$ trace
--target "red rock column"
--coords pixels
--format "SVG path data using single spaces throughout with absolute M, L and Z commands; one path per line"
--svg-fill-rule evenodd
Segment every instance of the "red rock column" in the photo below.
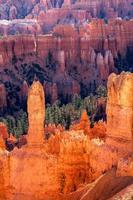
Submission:
M 39 81 L 34 81 L 30 89 L 29 88 L 28 101 L 28 116 L 29 122 L 28 139 L 28 143 L 31 144 L 43 144 L 44 136 L 44 128 L 45 110 L 45 102 L 43 86 L 41 85 Z

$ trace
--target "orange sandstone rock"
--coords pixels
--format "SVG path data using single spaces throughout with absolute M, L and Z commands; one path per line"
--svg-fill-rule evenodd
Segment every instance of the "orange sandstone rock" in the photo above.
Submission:
M 29 88 L 28 101 L 28 115 L 29 123 L 28 138 L 28 142 L 29 144 L 36 143 L 42 144 L 44 139 L 44 128 L 45 110 L 45 105 L 44 92 L 43 87 L 40 83 L 39 81 L 34 81 L 30 89 Z
M 80 122 L 79 123 L 72 126 L 71 129 L 74 130 L 83 130 L 86 135 L 89 135 L 90 133 L 90 121 L 87 113 L 86 110 L 84 110 L 81 115 Z
M 133 178 L 133 156 L 129 156 L 128 158 L 121 158 L 118 163 L 117 174 L 117 175 L 122 176 L 132 176 Z
M 133 74 L 128 72 L 123 72 L 119 75 L 113 74 L 110 75 L 108 82 L 108 92 L 107 111 L 107 134 L 113 137 L 117 137 L 129 140 L 133 140 Z
M 99 121 L 95 123 L 93 128 L 91 130 L 93 139 L 94 138 L 98 138 L 105 139 L 106 137 L 106 123 L 102 121 Z
M 133 153 L 133 74 L 128 72 L 123 72 L 119 75 L 113 74 L 110 75 L 108 82 L 108 90 L 107 111 L 107 136 L 106 143 L 117 151 L 118 159 L 117 157 L 118 167 L 117 174 L 120 176 L 132 176 L 133 170 L 133 164 L 131 156 Z

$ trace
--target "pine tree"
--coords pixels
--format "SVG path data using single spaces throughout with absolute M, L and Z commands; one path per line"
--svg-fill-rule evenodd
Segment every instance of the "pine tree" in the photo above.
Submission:
M 96 93 L 98 96 L 99 97 L 106 97 L 107 95 L 107 90 L 105 86 L 103 85 L 99 85 L 97 89 L 96 88 Z
M 21 118 L 20 119 L 22 127 L 22 133 L 27 133 L 28 129 L 28 117 L 26 112 L 23 112 Z
M 13 133 L 14 128 L 16 123 L 15 118 L 12 116 L 8 115 L 6 118 L 7 120 L 8 126 L 7 124 L 8 128 L 9 133 Z
M 14 128 L 14 134 L 17 139 L 18 137 L 19 139 L 20 135 L 22 135 L 23 131 L 22 125 L 20 120 L 17 120 L 16 126 Z
M 78 109 L 80 107 L 81 103 L 81 99 L 80 95 L 76 94 L 75 93 L 72 99 L 72 104 L 74 105 L 75 109 Z

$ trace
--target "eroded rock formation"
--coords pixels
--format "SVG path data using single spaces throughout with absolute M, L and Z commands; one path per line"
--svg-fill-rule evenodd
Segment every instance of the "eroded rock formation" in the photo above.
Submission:
M 28 137 L 27 136 L 28 143 L 20 149 L 15 148 L 8 156 L 3 151 L 4 159 L 0 155 L 0 163 L 2 161 L 0 177 L 0 186 L 2 186 L 2 192 L 8 200 L 15 198 L 22 199 L 52 199 L 61 200 L 74 199 L 79 200 L 88 198 L 92 200 L 110 198 L 122 189 L 133 183 L 132 171 L 132 154 L 133 148 L 131 149 L 132 138 L 130 138 L 130 146 L 123 137 L 122 144 L 126 145 L 126 157 L 123 149 L 121 147 L 121 141 L 118 139 L 116 147 L 110 138 L 109 120 L 107 124 L 107 138 L 105 141 L 98 138 L 90 139 L 88 135 L 85 134 L 83 129 L 65 131 L 62 129 L 57 127 L 55 132 L 51 137 L 44 140 L 44 114 L 45 110 L 44 105 L 44 97 L 43 86 L 37 81 L 35 81 L 29 90 L 28 99 L 29 126 Z M 129 87 L 130 75 L 132 79 L 132 74 L 123 73 L 119 76 L 113 75 L 109 78 L 109 95 L 108 106 L 110 106 L 110 101 L 113 97 L 114 93 L 110 93 L 110 89 L 115 85 L 110 86 L 111 77 L 115 77 L 121 89 L 120 94 L 120 98 L 125 92 L 125 88 L 123 84 Z M 83 112 L 80 123 L 84 128 L 84 124 L 90 125 L 86 112 Z M 121 135 L 121 129 L 119 131 L 116 126 L 117 134 L 113 135 L 114 139 Z M 101 129 L 96 128 L 97 132 L 96 137 L 98 136 L 98 130 L 100 130 L 99 136 L 101 133 Z M 110 184 L 105 192 L 105 185 Z M 115 100 L 114 105 L 119 104 Z M 119 118 L 116 114 L 114 118 Z M 112 91 L 118 93 L 116 86 L 116 91 Z M 127 131 L 127 140 L 129 135 Z M 6 171 L 6 177 L 4 180 L 5 173 Z M 128 93 L 128 87 L 127 89 L 127 95 Z M 6 190 L 8 187 L 8 193 Z
M 107 128 L 108 134 L 109 134 L 113 137 L 117 137 L 129 140 L 133 140 L 133 93 L 133 77 L 131 73 L 124 73 L 124 72 L 119 75 L 113 74 L 109 77 L 108 84 L 108 94 L 107 113 Z
M 133 146 L 133 100 L 132 96 L 133 90 L 132 86 L 133 84 L 133 77 L 132 73 L 128 73 L 122 72 L 121 74 L 117 76 L 113 74 L 109 77 L 108 86 L 108 91 L 107 112 L 107 133 L 108 135 L 106 143 L 107 142 L 109 146 L 110 145 L 116 149 L 117 149 L 119 157 L 118 162 L 118 166 L 122 166 L 120 168 L 124 170 L 126 161 L 128 163 L 128 158 L 131 154 L 132 156 Z M 121 158 L 124 158 L 125 162 L 121 161 Z M 121 170 L 119 168 L 118 170 L 119 175 Z M 129 170 L 133 171 L 131 170 L 133 169 L 127 169 L 127 174 Z M 130 168 L 128 164 L 127 166 Z
M 101 0 L 94 0 L 93 2 L 90 0 L 86 1 L 82 0 L 81 1 L 75 0 L 77 1 L 64 0 L 62 1 L 58 0 L 50 1 L 52 0 L 47 1 L 43 0 L 39 1 L 35 0 L 29 0 L 28 2 L 25 0 L 23 2 L 16 0 L 14 0 L 11 3 L 9 0 L 5 1 L 1 1 L 1 14 L 0 18 L 3 19 L 10 19 L 23 18 L 27 16 L 27 18 L 37 18 L 41 20 L 47 19 L 49 14 L 50 16 L 49 22 L 50 21 L 55 20 L 51 18 L 54 16 L 56 20 L 57 19 L 62 15 L 63 21 L 68 21 L 72 23 L 75 19 L 81 21 L 85 19 L 89 19 L 92 17 L 110 18 L 117 17 L 132 17 L 132 10 L 131 5 L 132 7 L 132 2 L 131 0 L 125 1 L 127 0 L 123 0 L 113 1 L 109 0 L 105 1 Z M 72 20 L 71 17 L 66 17 L 65 13 L 66 14 L 70 13 L 70 10 L 73 16 Z M 53 16 L 52 14 L 51 10 L 55 11 Z M 80 8 L 80 12 L 78 12 L 79 7 Z
M 66 102 L 67 100 L 71 100 L 73 94 L 77 93 L 84 97 L 91 93 L 95 92 L 96 87 L 100 84 L 106 85 L 107 79 L 111 72 L 126 70 L 132 71 L 132 59 L 131 59 L 133 43 L 133 24 L 132 20 L 129 21 L 117 19 L 109 20 L 107 25 L 103 20 L 94 19 L 90 22 L 77 28 L 71 25 L 58 25 L 54 28 L 52 33 L 45 35 L 24 35 L 8 36 L 8 39 L 4 37 L 0 39 L 0 66 L 1 64 L 0 73 L 0 80 L 6 87 L 7 95 L 7 99 L 9 99 L 9 107 L 14 101 L 16 106 L 20 98 L 20 94 L 18 92 L 23 86 L 24 79 L 30 85 L 33 81 L 35 74 L 40 81 L 46 85 L 47 97 L 53 103 L 58 97 Z M 12 89 L 14 93 L 13 101 L 10 95 Z
M 108 82 L 108 91 L 107 112 L 107 131 L 108 137 L 106 142 L 113 147 L 117 149 L 118 153 L 118 168 L 117 172 L 119 175 L 130 174 L 132 177 L 133 170 L 132 163 L 133 141 L 133 88 L 133 74 L 128 72 L 127 73 L 123 72 L 119 75 L 113 74 L 110 75 Z
M 84 110 L 81 115 L 80 122 L 79 123 L 72 126 L 71 129 L 73 130 L 77 130 L 78 131 L 79 130 L 83 130 L 85 132 L 83 133 L 91 137 L 90 122 L 88 115 L 86 110 Z
M 44 140 L 44 129 L 45 111 L 45 107 L 44 92 L 43 87 L 40 83 L 39 81 L 34 81 L 30 89 L 29 88 L 28 101 L 28 117 L 29 121 L 28 138 L 28 143 L 30 143 L 31 144 L 36 142 L 37 143 L 42 144 Z

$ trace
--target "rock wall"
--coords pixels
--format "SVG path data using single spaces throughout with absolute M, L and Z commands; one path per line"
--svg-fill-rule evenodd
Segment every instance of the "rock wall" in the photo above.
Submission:
M 10 82 L 17 98 L 21 100 L 21 95 L 15 87 L 19 87 L 20 91 L 23 86 L 23 80 L 27 81 L 28 85 L 32 83 L 36 74 L 40 81 L 46 85 L 47 98 L 49 94 L 50 101 L 54 102 L 58 98 L 68 99 L 71 100 L 72 95 L 79 92 L 83 97 L 88 95 L 91 91 L 93 93 L 98 84 L 106 84 L 108 76 L 111 72 L 120 71 L 124 69 L 132 71 L 132 66 L 131 56 L 133 45 L 133 37 L 132 20 L 129 21 L 117 19 L 114 20 L 110 20 L 107 25 L 103 20 L 93 20 L 88 24 L 79 27 L 79 31 L 74 27 L 70 25 L 60 25 L 56 26 L 51 34 L 34 36 L 24 35 L 8 36 L 8 39 L 4 37 L 0 39 L 0 75 L 1 73 L 0 81 L 6 85 L 6 90 L 8 90 L 8 99 L 12 99 L 10 94 L 10 89 L 8 89 L 8 82 Z M 16 103 L 17 99 L 12 100 Z M 8 106 L 10 108 L 10 101 Z
M 133 174 L 133 166 L 132 168 L 133 160 L 132 154 L 133 150 L 133 94 L 133 74 L 128 72 L 123 72 L 119 75 L 113 74 L 110 75 L 108 82 L 108 91 L 107 112 L 107 138 L 106 143 L 116 149 L 118 153 L 118 160 L 117 175 L 120 176 L 132 176 Z
M 113 58 L 114 57 L 116 58 L 119 52 L 123 57 L 126 52 L 126 47 L 133 47 L 133 39 L 132 35 L 133 31 L 132 24 L 133 24 L 132 20 L 129 21 L 117 19 L 109 20 L 107 25 L 103 20 L 93 19 L 91 22 L 85 25 L 81 25 L 79 28 L 79 31 L 71 25 L 57 25 L 53 30 L 52 34 L 44 35 L 35 37 L 34 34 L 32 36 L 24 35 L 8 36 L 8 40 L 4 37 L 0 39 L 1 47 L 1 64 L 6 64 L 12 60 L 13 56 L 20 57 L 18 56 L 27 55 L 31 53 L 37 53 L 38 56 L 46 56 L 49 51 L 50 51 L 59 63 L 62 70 L 66 70 L 63 68 L 69 63 L 68 59 L 75 64 L 81 60 L 83 63 L 88 61 L 92 64 L 98 65 L 98 69 L 100 66 L 110 68 L 106 70 L 112 71 L 114 67 Z M 99 52 L 97 55 L 97 50 Z M 29 57 L 30 60 L 30 54 Z

